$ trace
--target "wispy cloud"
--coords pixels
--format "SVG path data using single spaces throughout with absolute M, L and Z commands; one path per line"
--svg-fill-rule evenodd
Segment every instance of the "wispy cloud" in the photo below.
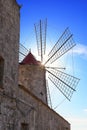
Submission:
M 87 60 L 87 45 L 79 44 L 77 44 L 73 49 L 72 51 L 72 49 L 67 53 L 72 54 L 73 52 L 74 56 L 79 56 L 84 59 Z
M 74 49 L 73 48 L 73 53 L 76 54 L 83 56 L 85 56 L 87 59 L 87 45 L 79 44 L 78 43 Z
M 82 111 L 87 112 L 87 108 Z

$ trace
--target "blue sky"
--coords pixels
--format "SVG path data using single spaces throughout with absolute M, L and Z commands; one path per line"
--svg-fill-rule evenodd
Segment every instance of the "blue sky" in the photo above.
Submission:
M 34 28 L 34 23 L 38 22 L 41 19 L 45 19 L 46 17 L 48 21 L 47 32 L 47 51 L 49 51 L 58 39 L 59 37 L 65 29 L 67 27 L 69 27 L 74 36 L 74 39 L 77 45 L 76 46 L 73 50 L 74 64 L 74 73 L 76 77 L 80 78 L 80 81 L 72 98 L 70 102 L 66 100 L 65 101 L 63 96 L 62 100 L 56 100 L 59 99 L 60 94 L 59 92 L 59 97 L 55 92 L 55 88 L 53 88 L 52 99 L 53 103 L 53 107 L 58 106 L 55 110 L 71 123 L 71 129 L 74 130 L 87 130 L 87 0 L 17 0 L 20 5 L 22 5 L 20 12 L 21 13 L 20 26 L 20 41 L 25 47 L 30 48 L 32 52 L 36 53 L 37 49 Z M 72 62 L 71 58 L 69 56 L 65 56 L 67 57 L 64 61 L 64 66 L 67 66 L 69 74 L 72 74 L 71 69 L 69 72 L 69 67 L 71 66 Z M 56 95 L 55 97 L 53 96 Z

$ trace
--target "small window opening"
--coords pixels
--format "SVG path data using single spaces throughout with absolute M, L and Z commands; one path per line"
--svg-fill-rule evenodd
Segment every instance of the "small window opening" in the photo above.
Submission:
M 25 123 L 22 123 L 21 126 L 21 130 L 29 130 L 29 125 Z
M 43 93 L 41 92 L 40 93 L 43 97 Z
M 4 87 L 3 86 L 3 80 L 4 68 L 4 60 L 1 56 L 0 58 L 0 88 Z

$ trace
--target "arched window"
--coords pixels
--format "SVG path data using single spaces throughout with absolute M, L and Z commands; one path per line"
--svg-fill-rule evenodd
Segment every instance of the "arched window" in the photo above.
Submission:
M 3 86 L 3 80 L 4 68 L 4 60 L 0 55 L 0 88 L 4 87 Z

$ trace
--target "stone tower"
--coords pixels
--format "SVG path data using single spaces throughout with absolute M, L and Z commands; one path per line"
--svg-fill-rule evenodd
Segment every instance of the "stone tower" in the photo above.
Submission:
M 14 122 L 14 116 L 12 115 L 14 112 L 16 108 L 15 105 L 15 98 L 17 97 L 18 83 L 18 73 L 19 49 L 19 42 L 20 24 L 20 8 L 16 1 L 17 0 L 0 0 L 0 130 L 9 130 L 13 128 L 12 122 Z
M 0 0 L 0 89 L 2 89 L 7 93 L 11 95 L 12 95 L 13 91 L 15 95 L 16 86 L 17 88 L 18 84 L 18 64 L 19 52 L 18 47 L 19 49 L 19 32 L 20 28 L 19 24 L 20 20 L 19 17 L 20 16 L 19 12 L 20 8 L 16 1 L 17 0 Z
M 47 98 L 46 83 L 46 79 L 45 79 L 46 77 L 45 72 L 45 68 L 40 62 L 36 60 L 34 56 L 33 56 L 31 52 L 29 52 L 29 53 L 24 59 L 21 63 L 19 67 L 19 84 L 24 86 L 31 92 L 45 103 L 47 104 Z

